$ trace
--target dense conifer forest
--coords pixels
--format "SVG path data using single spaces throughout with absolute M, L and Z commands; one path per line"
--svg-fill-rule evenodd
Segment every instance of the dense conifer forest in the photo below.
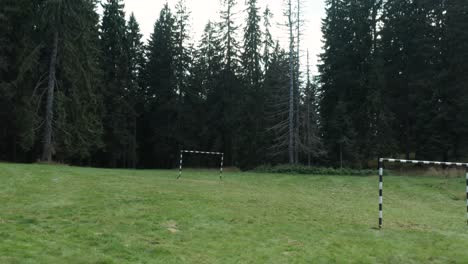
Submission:
M 77 165 L 124 168 L 170 168 L 177 164 L 179 149 L 193 149 L 225 152 L 227 165 L 248 169 L 264 164 L 280 164 L 284 163 L 327 166 L 365 167 L 379 156 L 443 160 L 468 160 L 468 2 L 464 0 L 433 1 L 429 0 L 326 0 L 326 18 L 322 21 L 323 47 L 316 75 L 308 58 L 317 54 L 309 54 L 300 37 L 309 33 L 302 26 L 302 1 L 286 0 L 283 14 L 272 14 L 269 9 L 261 10 L 256 0 L 246 0 L 245 21 L 240 21 L 236 0 L 223 0 L 219 19 L 207 22 L 201 39 L 192 40 L 188 22 L 191 14 L 182 0 L 173 9 L 167 5 L 155 15 L 154 30 L 148 41 L 144 41 L 136 16 L 125 14 L 123 0 L 0 0 L 0 160 L 16 162 L 60 162 Z M 287 45 L 272 37 L 272 16 L 284 16 Z M 98 13 L 99 4 L 104 11 Z

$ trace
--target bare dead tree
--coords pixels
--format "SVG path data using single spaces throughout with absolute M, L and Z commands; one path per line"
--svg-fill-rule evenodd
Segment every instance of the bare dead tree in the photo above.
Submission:
M 52 48 L 52 51 L 50 55 L 49 70 L 49 77 L 47 89 L 47 93 L 45 117 L 45 124 L 44 131 L 43 146 L 42 161 L 52 162 L 52 154 L 53 150 L 52 145 L 53 121 L 54 115 L 54 95 L 56 80 L 56 69 L 58 49 L 59 36 L 58 29 L 54 33 Z
M 295 113 L 294 104 L 294 45 L 294 38 L 293 29 L 294 25 L 293 16 L 293 11 L 292 0 L 288 0 L 287 4 L 288 8 L 287 10 L 287 14 L 289 33 L 289 71 L 290 85 L 289 90 L 290 88 L 289 99 L 289 145 L 288 149 L 289 155 L 289 163 L 294 165 L 295 161 L 295 157 L 294 134 L 295 136 L 294 129 L 294 111 Z

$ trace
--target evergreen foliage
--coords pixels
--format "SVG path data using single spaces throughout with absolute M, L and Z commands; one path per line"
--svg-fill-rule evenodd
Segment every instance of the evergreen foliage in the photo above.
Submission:
M 99 37 L 98 26 L 99 18 L 95 12 L 95 1 L 70 1 L 71 10 L 64 11 L 62 26 L 69 27 L 60 34 L 61 44 L 59 48 L 59 53 L 57 83 L 57 94 L 55 111 L 57 115 L 55 122 L 55 143 L 56 159 L 60 161 L 70 160 L 77 163 L 89 162 L 97 148 L 101 148 L 103 131 L 102 122 L 102 96 L 99 89 L 101 84 L 98 56 L 100 51 L 96 48 L 99 44 Z
M 128 90 L 131 84 L 129 78 L 130 74 L 129 51 L 127 37 L 127 32 L 123 1 L 121 0 L 107 0 L 103 5 L 104 10 L 100 32 L 101 60 L 100 64 L 102 68 L 103 91 L 105 112 L 103 120 L 104 130 L 104 142 L 105 146 L 100 161 L 112 167 L 127 167 L 130 161 L 128 156 L 131 152 L 132 130 L 130 126 L 129 117 L 131 117 L 133 110 L 128 100 Z
M 139 140 L 138 136 L 140 132 L 139 128 L 141 125 L 139 121 L 144 112 L 144 105 L 147 98 L 146 97 L 144 78 L 146 64 L 145 51 L 145 47 L 142 41 L 142 35 L 140 31 L 140 27 L 133 13 L 132 12 L 128 22 L 126 36 L 128 52 L 128 75 L 128 90 L 125 91 L 125 98 L 130 108 L 127 118 L 129 135 L 127 163 L 127 167 L 135 167 L 138 165 L 139 157 L 138 152 L 139 146 L 138 142 Z
M 146 70 L 146 75 L 148 90 L 148 100 L 144 118 L 147 125 L 145 128 L 144 142 L 145 150 L 143 154 L 146 163 L 155 163 L 164 167 L 169 167 L 175 164 L 175 157 L 178 146 L 177 137 L 177 125 L 179 96 L 177 90 L 177 82 L 175 58 L 176 58 L 176 21 L 174 16 L 167 3 L 160 13 L 159 18 L 155 24 L 154 29 L 149 41 L 147 53 L 148 58 L 148 62 Z
M 468 3 L 462 0 L 442 1 L 408 0 L 395 1 L 375 0 L 328 0 L 322 27 L 324 44 L 316 79 L 308 60 L 305 70 L 301 52 L 303 30 L 301 1 L 286 0 L 284 14 L 288 23 L 287 46 L 281 47 L 272 35 L 272 13 L 268 8 L 260 10 L 259 0 L 247 0 L 243 11 L 234 0 L 223 0 L 219 20 L 208 22 L 199 41 L 191 40 L 190 15 L 185 0 L 179 0 L 172 11 L 167 3 L 160 12 L 149 40 L 145 43 L 136 16 L 125 17 L 123 0 L 102 0 L 102 13 L 100 18 L 96 0 L 0 0 L 0 160 L 30 162 L 38 160 L 64 162 L 74 164 L 112 167 L 171 168 L 177 164 L 178 151 L 183 148 L 225 152 L 226 165 L 250 169 L 263 163 L 280 164 L 286 163 L 325 166 L 368 167 L 369 161 L 381 156 L 442 160 L 465 160 L 468 156 L 468 86 Z
M 240 125 L 238 131 L 239 140 L 238 144 L 242 146 L 250 145 L 249 148 L 240 150 L 239 159 L 239 166 L 242 168 L 250 168 L 260 163 L 264 160 L 266 151 L 266 142 L 264 137 L 265 121 L 265 106 L 266 92 L 262 83 L 263 79 L 262 64 L 262 56 L 261 52 L 262 46 L 261 18 L 259 14 L 259 10 L 257 0 L 249 0 L 247 3 L 247 17 L 246 26 L 244 30 L 244 39 L 241 65 L 243 70 L 242 77 L 243 83 L 241 92 L 244 99 L 240 102 L 241 116 Z

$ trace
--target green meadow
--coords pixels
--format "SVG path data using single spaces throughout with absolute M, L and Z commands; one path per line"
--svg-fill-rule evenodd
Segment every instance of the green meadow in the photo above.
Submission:
M 226 172 L 221 182 L 216 170 L 185 170 L 180 180 L 176 179 L 178 171 L 164 170 L 114 170 L 45 165 L 0 164 L 0 263 L 230 263 L 468 263 L 468 227 L 466 221 L 465 180 L 461 177 L 428 177 L 384 176 L 384 228 L 378 231 L 378 176 L 316 176 Z

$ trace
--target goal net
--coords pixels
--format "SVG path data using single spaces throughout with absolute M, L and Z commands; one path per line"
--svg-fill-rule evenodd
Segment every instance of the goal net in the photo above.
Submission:
M 417 160 L 392 159 L 389 158 L 380 158 L 378 162 L 379 170 L 379 228 L 382 228 L 383 220 L 383 189 L 384 163 L 394 163 L 411 164 L 415 164 L 433 166 L 437 166 L 456 167 L 465 169 L 466 183 L 466 195 L 467 225 L 468 223 L 468 163 L 454 162 L 429 161 Z
M 180 179 L 182 175 L 183 162 L 184 154 L 190 154 L 207 155 L 216 156 L 220 157 L 220 163 L 219 178 L 222 179 L 223 167 L 224 157 L 224 153 L 218 152 L 197 151 L 195 150 L 182 150 L 181 149 L 180 154 L 179 173 L 177 179 Z

